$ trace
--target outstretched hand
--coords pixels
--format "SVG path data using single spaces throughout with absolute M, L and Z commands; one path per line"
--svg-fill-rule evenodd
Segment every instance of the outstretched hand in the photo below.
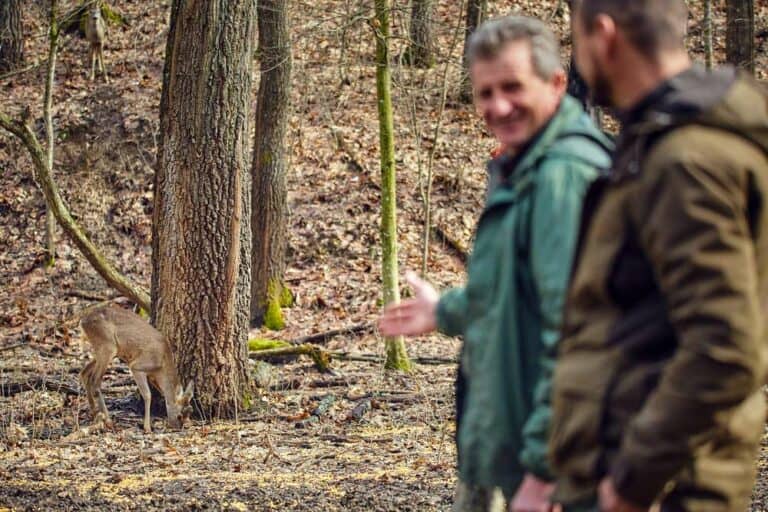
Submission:
M 414 272 L 408 271 L 404 277 L 414 292 L 414 297 L 403 301 L 386 306 L 378 322 L 379 331 L 386 336 L 396 336 L 401 335 L 412 336 L 433 332 L 437 328 L 436 309 L 439 298 L 439 294 L 432 285 L 418 277 Z

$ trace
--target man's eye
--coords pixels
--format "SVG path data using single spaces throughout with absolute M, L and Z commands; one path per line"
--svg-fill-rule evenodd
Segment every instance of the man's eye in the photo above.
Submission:
M 477 92 L 477 96 L 482 99 L 487 99 L 491 97 L 492 93 L 490 89 L 482 89 Z
M 520 83 L 516 82 L 508 82 L 503 84 L 502 88 L 504 92 L 510 93 L 519 91 L 521 86 L 520 87 Z

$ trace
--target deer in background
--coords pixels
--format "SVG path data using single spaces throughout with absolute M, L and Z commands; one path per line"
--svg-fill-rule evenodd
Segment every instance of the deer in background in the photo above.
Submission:
M 104 20 L 101 13 L 101 4 L 98 2 L 93 4 L 88 13 L 88 17 L 85 26 L 85 30 L 86 38 L 89 43 L 89 57 L 91 64 L 90 81 L 94 80 L 97 63 L 100 73 L 108 83 L 108 78 L 105 71 L 103 60 L 103 50 L 106 38 L 106 29 Z
M 173 428 L 181 428 L 191 412 L 191 400 L 194 392 L 191 381 L 184 390 L 179 378 L 172 353 L 165 337 L 157 330 L 135 313 L 116 306 L 104 306 L 91 311 L 81 319 L 80 324 L 92 348 L 93 358 L 81 371 L 80 378 L 87 395 L 90 407 L 95 419 L 101 413 L 106 424 L 110 425 L 109 415 L 100 388 L 106 370 L 115 356 L 128 365 L 144 402 L 144 432 L 151 433 L 150 413 L 151 395 L 148 383 L 152 383 L 164 395 L 169 425 Z M 96 404 L 100 410 L 97 414 Z

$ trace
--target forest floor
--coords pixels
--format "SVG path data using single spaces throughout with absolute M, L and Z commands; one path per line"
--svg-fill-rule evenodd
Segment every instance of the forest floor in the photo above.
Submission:
M 0 510 L 449 510 L 455 483 L 454 464 L 453 382 L 459 341 L 434 334 L 408 341 L 409 353 L 438 364 L 417 364 L 411 375 L 388 374 L 378 362 L 334 361 L 334 374 L 320 374 L 307 358 L 272 366 L 253 409 L 234 421 L 196 422 L 180 433 L 165 429 L 162 415 L 153 418 L 154 434 L 141 432 L 141 402 L 125 365 L 115 362 L 103 385 L 116 428 L 109 430 L 94 427 L 76 377 L 88 358 L 77 325 L 81 309 L 114 295 L 67 239 L 58 241 L 56 266 L 44 268 L 44 207 L 29 158 L 19 142 L 2 133 L 0 141 Z M 297 304 L 286 312 L 287 327 L 283 332 L 253 331 L 250 336 L 286 339 L 374 322 L 380 308 L 378 130 L 368 1 L 291 1 L 294 52 L 293 109 L 288 139 L 290 216 L 288 280 Z M 111 81 L 87 81 L 85 41 L 76 34 L 66 34 L 56 73 L 54 120 L 57 133 L 55 177 L 74 215 L 112 262 L 133 280 L 149 289 L 153 173 L 159 134 L 158 110 L 170 2 L 117 0 L 111 4 L 124 15 L 129 25 L 111 27 L 105 57 Z M 435 225 L 459 246 L 468 248 L 485 189 L 484 162 L 494 145 L 470 107 L 454 101 L 461 43 L 459 2 L 438 2 L 435 31 L 438 65 L 427 71 L 396 67 L 394 74 L 398 179 L 400 268 L 421 268 L 423 209 L 420 191 L 427 174 L 427 152 L 434 148 L 432 205 Z M 38 135 L 42 136 L 42 94 L 47 47 L 44 2 L 30 2 L 25 18 L 27 72 L 0 78 L 0 111 L 16 115 L 28 104 Z M 428 277 L 441 288 L 462 282 L 465 270 L 458 250 L 433 241 L 427 263 Z M 384 353 L 382 339 L 372 331 L 335 337 L 325 344 L 330 349 L 367 355 Z M 567 17 L 554 11 L 556 0 L 515 2 L 520 11 L 552 20 L 568 52 Z M 758 75 L 767 79 L 768 7 L 758 7 Z M 764 452 L 752 511 L 768 511 L 767 456 Z M 724 1 L 715 2 L 716 59 L 722 61 Z M 435 138 L 444 73 L 448 72 L 449 100 Z M 408 21 L 406 9 L 394 12 L 394 33 L 403 34 Z M 691 25 L 691 51 L 700 58 L 701 27 Z M 492 16 L 507 2 L 491 2 Z M 67 12 L 77 2 L 65 0 L 61 12 Z

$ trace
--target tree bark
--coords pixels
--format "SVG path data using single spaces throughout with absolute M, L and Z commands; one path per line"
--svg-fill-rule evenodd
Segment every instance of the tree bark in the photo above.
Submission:
M 704 3 L 705 10 L 703 24 L 705 59 L 705 65 L 707 69 L 711 69 L 713 65 L 713 32 L 712 9 L 712 0 L 705 0 Z
M 290 93 L 291 53 L 286 0 L 259 0 L 257 4 L 259 35 L 259 53 L 261 72 L 256 112 L 256 124 L 252 172 L 252 210 L 251 225 L 253 237 L 251 299 L 251 325 L 258 326 L 265 324 L 272 329 L 281 329 L 284 325 L 280 308 L 284 291 L 284 281 L 287 229 L 285 137 Z
M 726 17 L 727 24 L 726 37 L 726 58 L 728 62 L 754 75 L 754 43 L 755 39 L 754 24 L 754 5 L 753 0 L 727 0 L 726 5 L 727 12 Z
M 432 26 L 433 0 L 412 0 L 412 5 L 410 25 L 410 45 L 407 54 L 407 62 L 419 68 L 430 68 L 435 64 L 434 51 L 432 39 Z
M 467 57 L 467 52 L 471 36 L 484 19 L 487 9 L 487 0 L 467 0 L 466 9 L 465 36 L 462 64 L 463 74 L 460 89 L 460 100 L 465 103 L 472 103 L 472 90 L 471 81 L 469 75 L 469 65 Z
M 381 189 L 381 225 L 380 232 L 382 247 L 382 271 L 383 299 L 385 304 L 400 301 L 398 278 L 396 205 L 395 157 L 394 150 L 394 135 L 391 93 L 391 80 L 389 62 L 389 20 L 391 7 L 390 0 L 375 0 L 375 24 L 377 72 L 376 76 L 380 143 Z M 410 365 L 402 336 L 385 339 L 386 351 L 385 369 L 410 370 Z
M 153 320 L 170 341 L 183 382 L 194 380 L 197 412 L 205 417 L 234 417 L 249 399 L 250 381 L 247 369 L 247 339 L 250 290 L 250 174 L 248 166 L 248 144 L 255 3 L 249 0 L 216 0 L 209 2 L 173 0 L 167 45 L 160 110 L 161 139 L 155 181 L 153 260 Z
M 22 5 L 22 0 L 4 0 L 0 2 L 0 72 L 5 72 L 20 68 L 23 64 L 24 60 L 24 42 L 22 25 L 21 21 Z

